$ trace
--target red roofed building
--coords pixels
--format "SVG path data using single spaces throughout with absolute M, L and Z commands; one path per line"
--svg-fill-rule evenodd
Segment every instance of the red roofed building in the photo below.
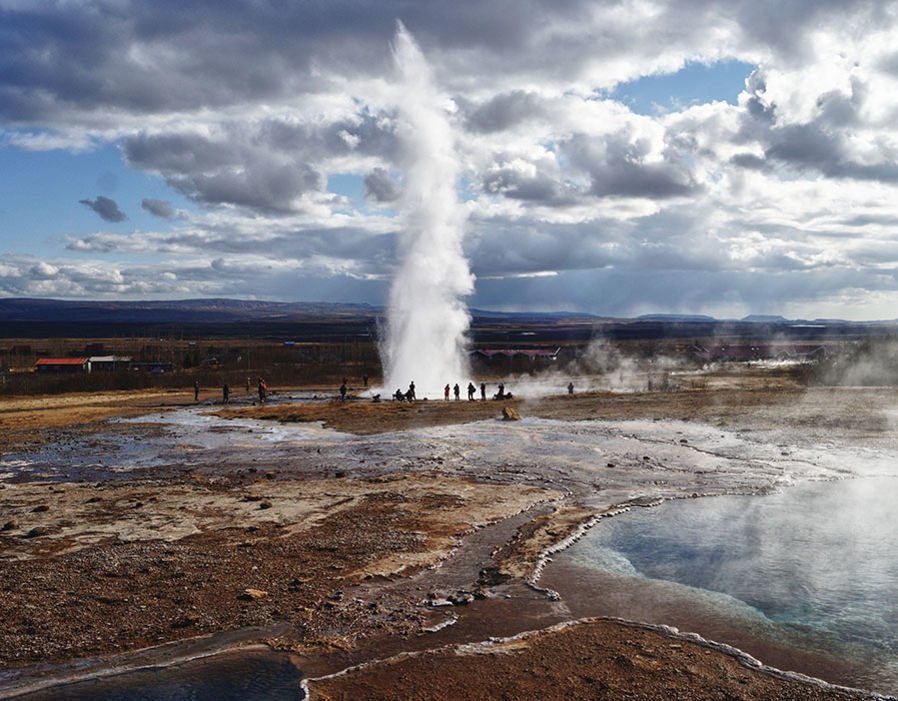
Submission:
M 38 372 L 71 372 L 90 371 L 89 358 L 85 357 L 79 357 L 77 358 L 41 358 L 37 360 L 35 365 Z

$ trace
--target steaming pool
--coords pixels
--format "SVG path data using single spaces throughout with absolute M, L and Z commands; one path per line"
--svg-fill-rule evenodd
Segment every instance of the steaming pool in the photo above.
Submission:
M 769 644 L 816 654 L 845 662 L 845 670 L 831 669 L 828 680 L 889 694 L 898 692 L 898 562 L 893 553 L 898 536 L 898 522 L 893 515 L 898 494 L 898 476 L 881 476 L 838 481 L 808 482 L 769 496 L 724 496 L 667 502 L 655 508 L 634 510 L 603 521 L 575 545 L 555 558 L 569 579 L 546 577 L 552 584 L 577 599 L 574 589 L 589 590 L 606 601 L 601 613 L 651 623 L 668 624 L 753 653 L 753 646 L 767 653 Z

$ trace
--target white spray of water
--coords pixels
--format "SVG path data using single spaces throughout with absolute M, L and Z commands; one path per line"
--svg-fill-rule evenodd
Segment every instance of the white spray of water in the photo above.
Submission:
M 446 101 L 437 90 L 429 67 L 420 49 L 403 25 L 399 22 L 393 50 L 402 90 L 399 131 L 403 154 L 404 192 L 401 203 L 402 227 L 399 239 L 400 260 L 390 291 L 386 337 L 380 348 L 385 370 L 385 389 L 391 392 L 398 388 L 405 390 L 410 382 L 415 382 L 418 397 L 438 397 L 446 383 L 466 385 L 469 372 L 465 349 L 465 335 L 469 327 L 470 315 L 462 298 L 473 291 L 474 278 L 462 250 L 465 215 L 456 191 L 459 168 L 452 129 L 444 106 Z

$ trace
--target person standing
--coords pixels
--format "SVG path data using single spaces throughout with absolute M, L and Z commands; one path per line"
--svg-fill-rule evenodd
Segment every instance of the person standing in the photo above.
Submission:
M 476 389 L 472 382 L 469 382 L 467 389 L 468 401 L 474 401 Z
M 198 400 L 200 388 L 199 381 L 195 379 L 194 386 L 194 401 L 197 402 Z
M 458 384 L 456 383 L 453 388 L 453 392 L 455 400 L 458 401 L 460 398 L 460 388 Z
M 339 389 L 340 392 L 341 402 L 346 402 L 347 386 L 344 380 Z
M 448 401 L 449 400 L 450 392 L 450 385 L 447 383 L 444 388 L 444 400 Z
M 226 382 L 223 386 L 222 390 L 223 404 L 229 404 L 229 398 L 230 390 L 229 386 Z
M 483 381 L 480 385 L 480 388 L 481 400 L 484 401 L 486 400 L 486 385 Z

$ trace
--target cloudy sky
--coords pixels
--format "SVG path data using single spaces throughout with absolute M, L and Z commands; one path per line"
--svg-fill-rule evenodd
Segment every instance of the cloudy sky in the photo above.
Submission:
M 576 0 L 328 0 L 322 3 L 279 0 L 0 0 L 0 295 L 86 299 L 163 299 L 209 297 L 384 303 L 397 258 L 398 200 L 404 187 L 398 105 L 403 100 L 392 55 L 398 20 L 405 24 L 428 61 L 456 142 L 458 192 L 466 217 L 464 248 L 477 282 L 468 303 L 476 308 L 583 311 L 616 317 L 652 313 L 705 313 L 727 318 L 763 313 L 807 318 L 892 319 L 898 312 L 898 3 L 873 0 L 638 0 L 621 2 Z

